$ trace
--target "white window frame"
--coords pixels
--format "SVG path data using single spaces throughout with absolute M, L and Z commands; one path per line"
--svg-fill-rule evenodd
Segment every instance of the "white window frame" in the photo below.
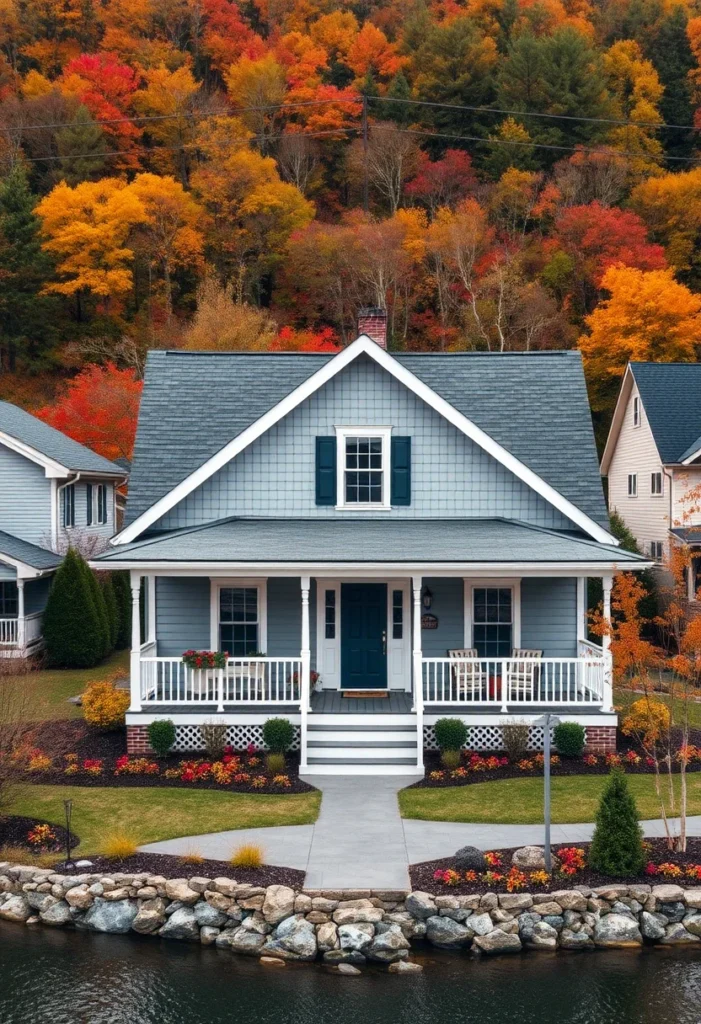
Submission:
M 630 498 L 638 498 L 637 473 L 629 473 L 627 480 L 627 496 Z
M 108 506 L 107 483 L 97 483 L 93 489 L 94 508 L 93 515 L 93 521 L 94 525 L 103 526 L 108 524 Z M 103 494 L 103 501 L 104 519 L 100 516 L 101 506 L 100 495 Z
M 60 520 L 62 529 L 67 530 L 75 528 L 76 524 L 75 482 L 64 485 L 61 491 L 61 499 Z M 72 522 L 69 523 L 67 514 L 68 510 L 68 496 L 70 492 L 71 498 L 70 503 L 72 515 Z
M 361 512 L 370 511 L 386 511 L 391 509 L 391 442 L 392 426 L 364 426 L 336 426 L 337 450 L 337 499 L 336 510 Z M 382 441 L 382 501 L 378 503 L 347 503 L 345 499 L 346 441 L 350 437 L 375 438 L 380 437 Z
M 637 394 L 633 398 L 633 427 L 637 428 L 641 426 L 641 413 L 640 398 Z
M 657 562 L 662 562 L 664 555 L 664 541 L 649 541 L 649 549 L 650 557 L 654 559 Z
M 268 653 L 267 602 L 267 578 L 210 578 L 210 649 L 216 652 L 219 648 L 219 626 L 220 590 L 234 587 L 253 588 L 257 589 L 259 635 L 258 639 L 259 645 L 258 649 Z
M 512 595 L 512 648 L 516 649 L 521 647 L 521 578 L 501 578 L 464 578 L 464 647 L 471 650 L 474 646 L 473 637 L 474 615 L 474 590 L 486 588 L 511 589 Z
M 652 497 L 663 497 L 664 493 L 664 475 L 661 471 L 651 472 L 650 493 Z M 655 490 L 655 484 L 658 478 L 659 480 L 659 490 Z

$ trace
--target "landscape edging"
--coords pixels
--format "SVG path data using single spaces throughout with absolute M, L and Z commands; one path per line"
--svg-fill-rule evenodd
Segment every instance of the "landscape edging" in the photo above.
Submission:
M 43 869 L 0 862 L 0 920 L 123 935 L 129 931 L 224 948 L 242 954 L 308 962 L 321 957 L 328 964 L 396 963 L 408 959 L 412 941 L 426 941 L 439 948 L 489 954 L 545 949 L 638 948 L 645 944 L 701 946 L 701 888 L 686 889 L 674 884 L 613 884 L 595 889 L 582 886 L 555 892 L 455 895 L 403 890 L 295 890 L 279 884 L 264 888 L 224 878 L 167 879 L 159 875 L 82 873 L 70 876 Z

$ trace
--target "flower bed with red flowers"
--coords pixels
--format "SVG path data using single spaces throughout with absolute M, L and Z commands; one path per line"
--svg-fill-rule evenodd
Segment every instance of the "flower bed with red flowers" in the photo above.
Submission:
M 8 815 L 0 818 L 0 849 L 4 847 L 27 850 L 36 855 L 47 853 L 53 854 L 65 851 L 67 834 L 65 828 L 56 824 L 28 817 Z M 75 834 L 71 833 L 70 840 L 71 849 L 78 845 L 79 839 Z
M 684 854 L 670 851 L 664 839 L 646 840 L 644 844 L 647 860 L 644 872 L 639 876 L 617 879 L 600 875 L 589 869 L 587 860 L 590 843 L 583 843 L 576 846 L 553 845 L 553 873 L 549 874 L 543 870 L 526 871 L 512 864 L 513 849 L 485 852 L 484 871 L 458 870 L 453 857 L 416 864 L 410 867 L 411 888 L 437 894 L 466 894 L 486 892 L 552 892 L 577 885 L 593 887 L 613 884 L 617 881 L 652 885 L 667 881 L 675 882 L 685 888 L 696 888 L 701 882 L 701 838 L 689 838 L 687 844 L 687 850 Z
M 448 768 L 442 765 L 439 753 L 432 751 L 425 754 L 425 777 L 411 788 L 437 788 L 472 784 L 485 781 L 543 775 L 544 755 L 540 753 L 529 754 L 516 762 L 511 762 L 504 753 L 482 754 L 462 750 L 460 765 Z M 630 774 L 649 774 L 654 772 L 654 762 L 650 758 L 629 746 L 615 753 L 599 754 L 587 754 L 577 758 L 564 758 L 555 753 L 551 754 L 550 766 L 552 776 L 590 775 L 607 775 L 613 767 L 619 767 Z M 690 744 L 677 750 L 673 767 L 678 770 L 681 763 L 685 759 L 687 772 L 701 771 L 701 739 L 699 744 Z

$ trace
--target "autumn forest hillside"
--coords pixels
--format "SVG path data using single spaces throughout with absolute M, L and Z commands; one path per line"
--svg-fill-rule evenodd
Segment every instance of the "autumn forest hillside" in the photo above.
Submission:
M 627 359 L 697 360 L 701 347 L 701 3 L 662 0 L 256 0 L 0 0 L 0 397 L 20 403 L 108 456 L 129 456 L 145 352 L 154 347 L 333 351 L 354 336 L 356 310 L 364 304 L 388 308 L 391 347 L 416 350 L 524 350 L 581 347 L 585 360 L 593 409 L 603 431 Z

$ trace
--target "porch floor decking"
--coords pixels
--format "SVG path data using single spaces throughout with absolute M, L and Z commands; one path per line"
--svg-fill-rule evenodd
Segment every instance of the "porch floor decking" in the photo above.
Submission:
M 337 714 L 410 714 L 412 707 L 412 695 L 406 691 L 392 690 L 387 691 L 388 697 L 344 697 L 341 691 L 328 689 L 311 694 L 311 701 L 312 713 Z

